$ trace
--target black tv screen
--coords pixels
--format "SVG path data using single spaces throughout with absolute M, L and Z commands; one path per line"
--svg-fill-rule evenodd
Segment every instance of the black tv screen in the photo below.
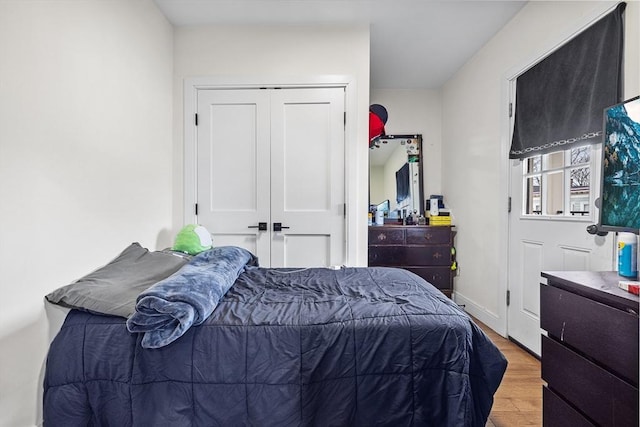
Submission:
M 602 159 L 602 178 L 599 217 L 599 228 L 608 231 L 627 231 L 638 233 L 640 229 L 640 97 L 636 97 L 604 109 L 604 117 Z
M 405 163 L 396 173 L 396 202 L 399 203 L 403 200 L 409 197 L 410 191 L 410 177 L 409 164 Z
M 376 206 L 376 211 L 382 211 L 388 214 L 390 211 L 390 202 L 388 199 L 380 203 Z

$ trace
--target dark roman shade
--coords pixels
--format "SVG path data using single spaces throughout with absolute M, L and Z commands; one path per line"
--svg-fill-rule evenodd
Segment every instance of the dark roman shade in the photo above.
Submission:
M 520 158 L 570 148 L 572 144 L 592 144 L 601 142 L 603 109 L 619 102 L 622 98 L 623 14 L 627 3 L 620 3 L 615 9 L 518 77 L 516 83 L 515 124 L 509 158 Z

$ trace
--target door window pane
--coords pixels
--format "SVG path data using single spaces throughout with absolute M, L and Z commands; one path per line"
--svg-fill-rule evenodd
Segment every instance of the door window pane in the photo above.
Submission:
M 589 214 L 590 182 L 591 179 L 589 167 L 571 169 L 570 174 L 570 211 L 571 215 L 575 215 L 584 216 Z
M 523 160 L 523 183 L 525 198 L 523 205 L 523 215 L 564 216 L 574 216 L 587 217 L 591 214 L 589 207 L 591 200 L 592 176 L 591 172 L 592 162 L 592 146 L 584 146 L 531 157 Z
M 556 171 L 558 172 L 547 173 L 546 176 L 547 184 L 545 209 L 544 210 L 546 215 L 562 215 L 564 206 L 564 171 Z
M 546 159 L 546 170 L 560 168 L 564 167 L 564 151 L 559 151 L 557 152 L 553 152 L 548 154 L 544 156 Z
M 571 151 L 570 157 L 571 159 L 571 166 L 575 165 L 588 164 L 591 159 L 591 146 L 582 146 L 584 147 L 572 148 Z
M 525 169 L 526 169 L 525 173 L 533 173 L 540 172 L 542 169 L 542 156 L 536 156 L 525 159 Z
M 536 175 L 527 178 L 525 182 L 525 192 L 526 196 L 525 205 L 525 214 L 538 215 L 542 214 L 541 189 L 541 175 Z

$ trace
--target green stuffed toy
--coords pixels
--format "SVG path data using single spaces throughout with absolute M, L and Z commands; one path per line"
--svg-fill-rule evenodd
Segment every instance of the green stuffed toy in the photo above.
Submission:
M 189 224 L 182 228 L 176 236 L 174 245 L 172 250 L 186 253 L 192 255 L 194 255 L 212 248 L 212 240 L 211 235 L 205 227 L 193 224 Z

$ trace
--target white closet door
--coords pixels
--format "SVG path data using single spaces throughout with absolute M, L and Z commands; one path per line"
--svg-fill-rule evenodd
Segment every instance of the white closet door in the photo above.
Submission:
M 295 89 L 198 90 L 197 159 L 197 185 L 198 221 L 212 232 L 215 245 L 233 245 L 243 247 L 256 254 L 262 267 L 317 267 L 344 264 L 346 249 L 345 235 L 344 118 L 344 88 L 307 88 Z M 261 222 L 266 223 L 267 231 L 256 228 Z M 282 225 L 281 231 L 275 231 L 276 222 Z
M 271 99 L 271 218 L 273 223 L 281 223 L 285 228 L 273 235 L 271 249 L 272 266 L 301 267 L 319 267 L 343 264 L 345 255 L 345 205 L 344 88 L 312 88 L 279 90 L 273 91 Z
M 260 263 L 268 266 L 270 262 L 270 231 L 261 231 L 256 228 L 261 221 L 270 224 L 270 165 L 268 160 L 270 156 L 270 105 L 268 92 L 259 90 L 198 90 L 197 161 L 197 183 L 198 223 L 204 226 L 212 233 L 214 246 L 231 245 L 245 248 L 258 256 Z

